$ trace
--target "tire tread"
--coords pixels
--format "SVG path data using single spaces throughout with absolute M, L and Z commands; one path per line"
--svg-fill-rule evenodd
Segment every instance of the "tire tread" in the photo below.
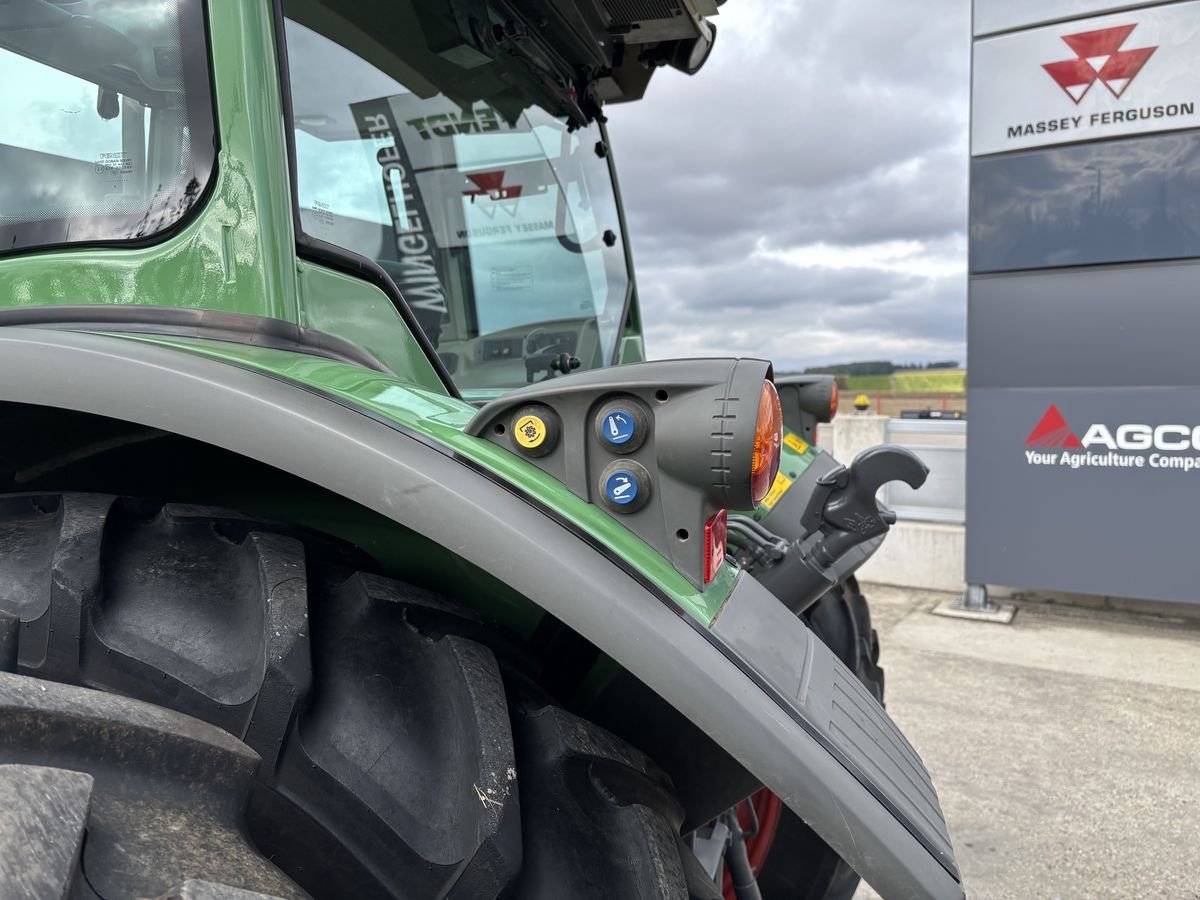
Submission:
M 135 841 L 150 866 L 116 865 L 105 896 L 177 897 L 181 900 L 242 900 L 262 896 L 433 897 L 540 900 L 562 897 L 709 898 L 679 830 L 683 815 L 666 776 L 643 754 L 605 730 L 506 682 L 496 655 L 513 647 L 467 606 L 430 591 L 373 573 L 359 551 L 313 533 L 209 507 L 78 493 L 0 496 L 0 605 L 0 668 L 19 675 L 0 675 L 0 716 L 24 723 L 0 738 L 0 766 L 41 766 L 75 805 L 60 827 L 79 830 L 90 815 L 75 768 L 94 777 L 102 822 L 92 822 L 82 859 L 101 860 L 119 840 Z M 138 844 L 127 832 L 156 834 L 154 828 L 108 815 L 127 801 L 157 822 L 184 822 L 178 791 L 184 787 L 221 814 L 166 854 L 161 836 Z M 37 823 L 0 821 L 0 841 L 36 831 Z M 122 751 L 143 771 L 126 784 L 113 771 Z M 64 719 L 60 705 L 85 702 L 62 691 L 86 693 L 89 712 Z M 224 863 L 209 869 L 198 857 L 225 841 Z M 65 743 L 25 740 L 36 730 L 59 733 Z M 503 671 L 529 673 L 529 658 L 507 661 Z M 240 881 L 229 874 L 239 866 L 256 875 Z M 90 896 L 68 879 L 71 896 Z M 23 709 L 20 698 L 44 701 Z

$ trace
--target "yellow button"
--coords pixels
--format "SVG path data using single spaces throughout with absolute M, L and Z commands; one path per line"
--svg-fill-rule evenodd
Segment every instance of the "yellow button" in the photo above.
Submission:
M 517 443 L 525 449 L 535 449 L 542 445 L 547 435 L 547 426 L 543 419 L 535 415 L 525 415 L 518 420 L 514 427 L 514 432 Z

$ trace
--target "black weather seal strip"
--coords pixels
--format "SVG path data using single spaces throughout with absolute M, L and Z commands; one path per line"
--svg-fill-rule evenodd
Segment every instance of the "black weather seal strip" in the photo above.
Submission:
M 199 338 L 308 354 L 349 364 L 394 376 L 394 372 L 373 356 L 349 341 L 318 331 L 304 328 L 282 320 L 213 310 L 143 306 L 120 306 L 67 305 L 35 308 L 13 308 L 0 310 L 0 326 L 36 326 L 75 331 L 113 330 L 128 333 L 175 337 Z
M 284 116 L 292 212 L 298 257 L 370 282 L 387 296 L 412 334 L 449 394 L 458 399 L 462 397 L 448 369 L 395 283 L 379 265 L 372 260 L 338 246 L 312 237 L 305 232 L 301 219 L 298 191 L 294 117 L 284 11 L 282 0 L 274 0 L 275 41 Z

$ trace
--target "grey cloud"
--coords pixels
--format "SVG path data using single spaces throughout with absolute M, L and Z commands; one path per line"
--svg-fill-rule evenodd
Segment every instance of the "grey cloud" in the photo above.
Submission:
M 859 269 L 795 268 L 754 256 L 756 246 L 780 250 L 817 243 L 855 247 L 893 241 L 915 241 L 932 252 L 965 232 L 968 4 L 959 0 L 930 0 L 919 5 L 870 0 L 833 3 L 731 0 L 721 8 L 717 49 L 707 68 L 691 80 L 669 69 L 658 73 L 644 102 L 610 109 L 610 126 L 625 195 L 651 356 L 702 345 L 706 352 L 755 352 L 754 335 L 739 326 L 753 310 L 811 325 L 823 346 L 783 343 L 793 364 L 826 361 L 826 349 L 836 346 L 839 358 L 873 355 L 870 349 L 888 345 L 909 359 L 962 354 L 965 279 L 902 274 L 869 267 Z
M 727 311 L 734 315 L 759 311 L 790 311 L 800 315 L 820 315 L 832 298 L 837 298 L 839 305 L 854 306 L 879 303 L 895 292 L 915 289 L 923 280 L 910 276 L 859 269 L 797 269 L 783 263 L 767 259 L 739 260 L 689 269 L 647 269 L 645 280 L 659 288 L 663 296 L 679 301 L 698 314 L 717 315 Z

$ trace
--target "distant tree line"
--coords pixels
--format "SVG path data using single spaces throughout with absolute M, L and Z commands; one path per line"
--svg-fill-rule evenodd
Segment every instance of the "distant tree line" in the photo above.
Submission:
M 904 363 L 898 364 L 888 361 L 868 361 L 809 367 L 804 370 L 804 374 L 828 374 L 854 376 L 891 375 L 898 371 L 953 369 L 961 368 L 957 360 L 946 360 L 921 363 Z

